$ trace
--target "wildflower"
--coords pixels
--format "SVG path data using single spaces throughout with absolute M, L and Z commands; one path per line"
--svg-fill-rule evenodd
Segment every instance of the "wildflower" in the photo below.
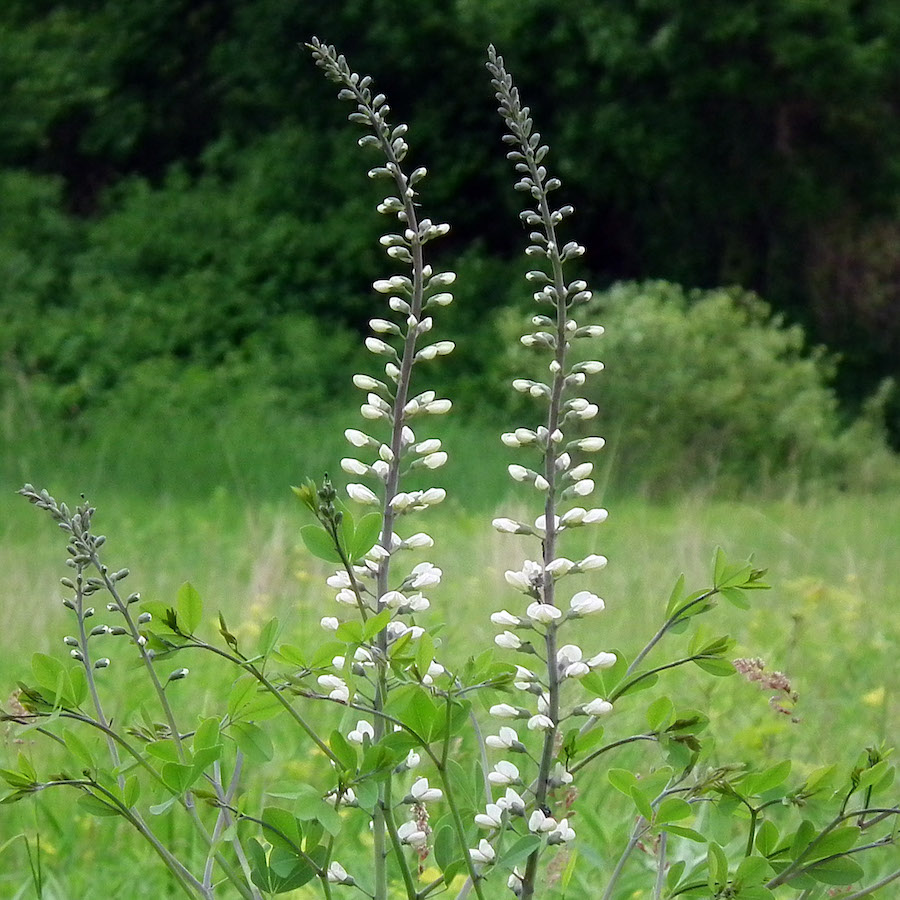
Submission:
M 371 724 L 364 720 L 359 720 L 355 729 L 350 731 L 347 736 L 349 742 L 363 744 L 366 736 L 370 739 L 374 739 L 374 729 Z
M 412 570 L 409 577 L 411 588 L 418 589 L 439 584 L 442 576 L 442 570 L 429 562 L 423 562 L 415 566 Z
M 477 848 L 470 849 L 469 853 L 472 860 L 477 863 L 490 864 L 495 860 L 496 855 L 494 849 L 485 839 L 481 839 Z
M 524 815 L 525 811 L 525 803 L 522 797 L 511 787 L 507 787 L 506 791 L 503 797 L 498 799 L 497 804 L 501 809 L 506 810 L 515 815 Z
M 550 573 L 555 577 L 561 577 L 571 571 L 576 565 L 573 561 L 564 557 L 560 557 L 551 561 L 546 567 L 546 571 Z
M 610 668 L 616 664 L 618 658 L 615 653 L 607 652 L 602 652 L 585 661 L 591 669 L 605 669 Z
M 542 810 L 536 808 L 532 813 L 529 819 L 528 824 L 529 831 L 540 834 L 553 831 L 557 826 L 556 820 L 551 816 L 546 815 Z
M 551 730 L 554 726 L 552 719 L 546 715 L 538 714 L 530 718 L 527 724 L 528 730 L 539 730 L 544 731 Z
M 522 746 L 519 741 L 517 732 L 512 728 L 508 726 L 501 726 L 498 735 L 490 735 L 485 740 L 486 745 L 495 749 L 511 749 Z
M 492 803 L 488 803 L 485 809 L 485 813 L 475 815 L 474 820 L 480 827 L 492 829 L 496 829 L 502 827 L 502 816 L 503 810 L 499 805 Z
M 444 793 L 439 789 L 429 787 L 428 779 L 423 777 L 416 780 L 411 789 L 411 796 L 414 802 L 419 803 L 440 800 Z
M 558 619 L 562 616 L 562 611 L 558 608 L 550 604 L 535 602 L 527 607 L 526 614 L 532 621 L 546 625 Z
M 521 625 L 521 619 L 504 609 L 498 612 L 492 613 L 490 619 L 493 624 L 501 626 L 515 627 Z
M 517 897 L 521 895 L 524 886 L 523 877 L 518 868 L 514 867 L 507 881 L 507 886 Z
M 518 533 L 521 529 L 520 523 L 508 518 L 497 518 L 492 521 L 493 527 L 502 533 L 514 534 Z
M 608 562 L 607 558 L 601 555 L 595 554 L 590 554 L 579 562 L 577 565 L 578 571 L 587 571 L 600 569 L 606 566 Z
M 379 501 L 377 495 L 370 489 L 364 485 L 356 483 L 347 484 L 346 490 L 351 499 L 357 502 L 368 505 L 378 505 Z
M 601 698 L 596 698 L 580 708 L 584 713 L 591 716 L 598 717 L 606 715 L 613 711 L 613 705 L 606 700 Z
M 494 638 L 495 642 L 500 648 L 515 650 L 522 648 L 522 641 L 512 632 L 506 630 Z
M 327 879 L 329 883 L 342 884 L 350 886 L 354 885 L 355 881 L 337 861 L 332 861 L 327 870 Z
M 421 830 L 417 822 L 413 821 L 407 821 L 400 825 L 396 831 L 401 842 L 415 848 L 420 848 L 424 846 L 427 841 L 427 835 L 425 831 Z
M 326 689 L 330 689 L 329 698 L 341 702 L 348 702 L 350 697 L 350 692 L 348 687 L 344 681 L 339 677 L 331 675 L 320 675 L 317 680 L 319 685 Z
M 406 758 L 403 764 L 406 769 L 414 769 L 420 764 L 421 758 L 417 752 L 411 749 L 408 753 Z
M 339 620 L 335 617 L 330 617 L 326 616 L 321 619 L 320 624 L 323 629 L 327 631 L 336 631 L 340 624 Z
M 601 611 L 605 608 L 605 602 L 598 596 L 589 591 L 579 591 L 570 599 L 570 614 L 574 617 L 587 615 Z
M 556 827 L 552 830 L 548 836 L 548 844 L 568 843 L 572 841 L 576 838 L 576 833 L 568 824 L 568 818 L 563 818 L 557 823 Z
M 504 760 L 495 764 L 494 771 L 488 774 L 488 780 L 493 784 L 499 786 L 510 785 L 519 782 L 520 776 L 518 768 L 513 764 Z

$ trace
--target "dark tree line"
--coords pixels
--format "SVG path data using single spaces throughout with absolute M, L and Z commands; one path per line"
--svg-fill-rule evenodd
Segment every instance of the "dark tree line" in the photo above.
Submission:
M 665 278 L 694 288 L 738 283 L 757 292 L 842 356 L 838 382 L 850 409 L 899 368 L 900 347 L 900 5 L 890 0 L 345 0 L 7 0 L 0 8 L 0 162 L 6 222 L 0 226 L 0 256 L 7 296 L 2 351 L 26 375 L 54 366 L 53 354 L 36 346 L 32 316 L 116 308 L 138 291 L 162 305 L 213 306 L 219 345 L 212 362 L 238 350 L 272 317 L 296 310 L 358 327 L 365 316 L 365 290 L 376 262 L 377 221 L 359 229 L 373 198 L 360 183 L 361 162 L 331 92 L 298 44 L 313 34 L 333 42 L 387 91 L 398 117 L 411 123 L 415 161 L 429 166 L 428 208 L 455 225 L 450 249 L 486 280 L 455 324 L 473 329 L 486 312 L 511 302 L 502 262 L 519 252 L 520 234 L 509 225 L 516 212 L 482 59 L 489 40 L 500 48 L 543 125 L 570 197 L 580 209 L 579 228 L 595 277 L 607 282 L 624 278 Z M 176 356 L 211 338 L 167 312 L 160 319 L 177 333 Z

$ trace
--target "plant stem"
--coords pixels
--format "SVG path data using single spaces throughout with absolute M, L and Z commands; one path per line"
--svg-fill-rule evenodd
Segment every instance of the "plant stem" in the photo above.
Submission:
M 662 832 L 660 836 L 658 860 L 658 866 L 657 877 L 653 896 L 653 900 L 661 900 L 665 884 L 666 857 L 667 845 L 667 832 Z
M 862 898 L 870 896 L 885 886 L 900 878 L 900 868 L 879 881 L 871 885 L 843 898 L 843 900 L 862 900 Z
M 644 830 L 644 821 L 643 817 L 638 817 L 630 838 L 622 854 L 619 859 L 602 896 L 601 900 L 611 900 L 615 886 L 626 864 L 628 859 L 640 840 Z

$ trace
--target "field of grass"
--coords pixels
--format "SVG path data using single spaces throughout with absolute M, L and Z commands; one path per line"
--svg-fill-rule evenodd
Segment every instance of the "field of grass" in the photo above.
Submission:
M 735 558 L 755 554 L 758 564 L 768 567 L 773 590 L 755 593 L 751 612 L 722 607 L 707 618 L 739 640 L 735 655 L 760 657 L 789 676 L 800 697 L 794 721 L 769 709 L 766 695 L 740 678 L 713 679 L 692 668 L 667 680 L 667 690 L 710 711 L 717 740 L 715 759 L 725 763 L 753 755 L 761 761 L 790 756 L 798 773 L 825 762 L 851 766 L 859 750 L 896 734 L 900 701 L 900 674 L 896 662 L 900 638 L 900 593 L 895 568 L 900 531 L 900 498 L 842 496 L 820 501 L 747 503 L 695 500 L 660 506 L 622 497 L 613 504 L 608 524 L 573 534 L 568 555 L 594 549 L 610 558 L 608 569 L 583 583 L 605 596 L 608 610 L 578 634 L 579 644 L 592 650 L 620 648 L 633 654 L 653 632 L 674 579 L 685 571 L 690 586 L 705 587 L 716 544 Z M 97 529 L 109 536 L 106 552 L 110 566 L 131 568 L 129 587 L 148 599 L 171 600 L 182 581 L 191 580 L 211 609 L 221 608 L 234 632 L 248 638 L 273 614 L 281 620 L 286 641 L 318 640 L 318 618 L 333 611 L 331 593 L 322 583 L 328 567 L 308 557 L 297 535 L 306 520 L 300 505 L 290 499 L 252 507 L 244 497 L 223 489 L 204 500 L 99 492 Z M 35 828 L 42 830 L 41 861 L 46 898 L 77 898 L 128 890 L 133 897 L 177 896 L 160 867 L 118 822 L 90 818 L 62 793 L 0 809 L 0 843 L 24 831 L 35 854 Z M 516 501 L 476 511 L 452 500 L 418 520 L 438 541 L 427 557 L 443 567 L 446 579 L 433 593 L 431 616 L 446 623 L 440 656 L 454 666 L 492 641 L 489 612 L 520 602 L 504 583 L 503 572 L 528 554 L 528 541 L 494 533 L 489 524 L 492 512 L 516 513 Z M 0 564 L 5 575 L 0 611 L 0 680 L 5 695 L 27 671 L 33 650 L 64 654 L 61 638 L 71 626 L 59 600 L 65 541 L 48 517 L 7 492 L 0 500 Z M 590 829 L 593 848 L 579 857 L 574 886 L 609 868 L 628 820 L 619 815 L 600 768 L 580 784 L 583 827 Z M 184 717 L 215 710 L 234 674 L 215 662 L 192 658 L 190 692 L 183 689 L 174 702 Z M 271 763 L 248 789 L 255 796 L 266 786 L 310 773 L 308 748 L 286 733 L 275 736 L 282 764 Z M 0 861 L 0 897 L 34 897 L 25 844 L 21 839 L 5 850 Z M 31 733 L 20 742 L 0 731 L 0 767 L 21 749 L 46 773 L 57 758 Z M 167 818 L 159 831 L 191 853 L 190 836 Z M 120 685 L 137 683 L 125 660 L 103 674 Z M 119 717 L 136 712 L 135 691 L 120 692 Z M 622 752 L 613 765 L 640 764 L 640 754 Z M 649 695 L 639 693 L 635 706 L 637 716 Z M 610 817 L 590 812 L 604 804 Z

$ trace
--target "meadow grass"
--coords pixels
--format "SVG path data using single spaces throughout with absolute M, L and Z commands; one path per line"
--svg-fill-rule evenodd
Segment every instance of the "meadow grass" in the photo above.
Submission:
M 583 643 L 634 653 L 654 631 L 672 584 L 681 571 L 698 589 L 708 582 L 712 550 L 720 544 L 733 559 L 754 553 L 759 564 L 768 567 L 772 591 L 754 593 L 751 612 L 720 607 L 709 619 L 718 632 L 737 636 L 736 656 L 759 656 L 789 676 L 800 697 L 796 723 L 768 708 L 766 695 L 739 677 L 715 680 L 692 668 L 673 674 L 666 690 L 711 712 L 718 761 L 791 757 L 798 773 L 827 762 L 851 767 L 858 751 L 895 731 L 900 698 L 896 651 L 900 643 L 900 593 L 893 566 L 900 533 L 900 498 L 845 495 L 810 501 L 726 502 L 694 496 L 665 506 L 623 496 L 610 502 L 611 518 L 603 527 L 574 533 L 566 549 L 571 555 L 594 549 L 611 559 L 605 572 L 578 578 L 607 599 L 607 612 L 585 625 Z M 302 507 L 288 496 L 253 505 L 232 485 L 203 498 L 175 489 L 163 497 L 113 490 L 100 480 L 91 497 L 98 505 L 97 530 L 110 536 L 106 554 L 111 565 L 131 568 L 129 587 L 150 600 L 172 600 L 181 582 L 192 581 L 210 609 L 222 609 L 233 632 L 248 639 L 273 615 L 280 617 L 285 641 L 319 633 L 320 616 L 333 613 L 332 593 L 322 581 L 329 568 L 305 553 L 297 533 L 307 521 Z M 527 553 L 527 543 L 493 532 L 490 513 L 529 515 L 518 500 L 502 501 L 505 486 L 491 485 L 489 492 L 458 490 L 422 523 L 438 541 L 429 558 L 444 569 L 445 579 L 432 596 L 434 619 L 445 622 L 442 656 L 452 665 L 492 643 L 491 611 L 516 602 L 502 576 Z M 125 889 L 137 897 L 170 896 L 166 874 L 119 822 L 99 821 L 76 810 L 73 796 L 58 794 L 0 810 L 0 844 L 17 833 L 41 831 L 46 898 L 82 897 Z M 60 603 L 59 577 L 64 574 L 64 541 L 49 519 L 7 491 L 0 499 L 0 561 L 7 578 L 0 609 L 0 679 L 5 691 L 28 672 L 30 654 L 36 650 L 63 655 L 61 639 L 70 625 Z M 629 816 L 598 768 L 579 784 L 582 828 L 591 836 L 574 869 L 572 887 L 586 890 L 598 871 L 606 870 Z M 264 768 L 247 788 L 253 794 L 310 773 L 319 763 L 275 720 L 276 763 Z M 235 674 L 214 661 L 196 657 L 171 664 L 192 666 L 188 715 L 216 708 Z M 17 842 L 0 857 L 0 897 L 33 896 L 24 842 Z M 0 767 L 19 749 L 50 766 L 55 756 L 27 734 L 20 745 L 0 735 Z M 121 717 L 134 711 L 136 691 L 118 690 Z M 607 728 L 610 736 L 636 721 L 626 708 Z M 103 674 L 120 682 L 139 684 L 124 664 Z M 622 751 L 609 765 L 640 765 L 640 752 Z M 334 723 L 346 728 L 353 717 L 333 710 Z M 175 843 L 189 841 L 188 832 L 175 831 Z M 206 636 L 216 635 L 210 614 Z M 358 834 L 360 853 L 368 836 Z M 645 709 L 645 694 L 633 707 Z

